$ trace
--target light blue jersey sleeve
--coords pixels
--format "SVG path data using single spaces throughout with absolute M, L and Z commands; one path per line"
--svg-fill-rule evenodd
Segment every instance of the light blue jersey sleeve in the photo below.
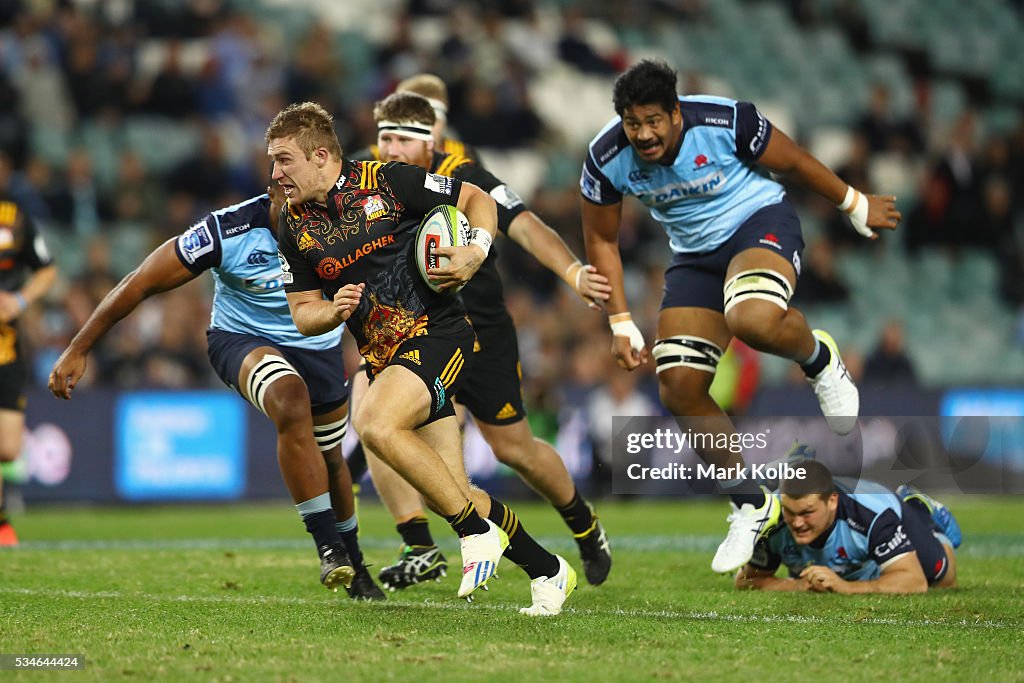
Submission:
M 712 96 L 679 97 L 683 128 L 679 149 L 672 165 L 645 162 L 633 151 L 618 117 L 608 123 L 590 144 L 580 180 L 581 193 L 586 200 L 599 205 L 620 203 L 625 195 L 635 196 L 649 208 L 651 215 L 666 229 L 673 252 L 711 252 L 731 237 L 747 218 L 760 209 L 782 201 L 785 190 L 756 164 L 770 141 L 773 130 L 771 123 L 750 103 Z
M 179 259 L 193 274 L 211 270 L 215 285 L 210 327 L 228 332 L 259 336 L 280 345 L 317 350 L 333 348 L 340 342 L 342 328 L 314 337 L 305 337 L 296 329 L 290 313 L 284 288 L 276 237 L 270 226 L 270 202 L 267 195 L 261 195 L 232 206 L 212 212 L 177 238 L 175 246 Z

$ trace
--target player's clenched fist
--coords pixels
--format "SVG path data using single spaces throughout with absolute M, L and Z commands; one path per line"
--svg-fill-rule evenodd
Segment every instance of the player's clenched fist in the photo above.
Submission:
M 341 322 L 345 322 L 350 317 L 361 300 L 362 294 L 365 287 L 365 283 L 347 284 L 337 291 L 333 299 L 333 303 L 335 308 L 336 316 Z

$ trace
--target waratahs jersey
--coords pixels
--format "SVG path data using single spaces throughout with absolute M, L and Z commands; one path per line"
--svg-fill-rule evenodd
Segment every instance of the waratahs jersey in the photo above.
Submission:
M 870 580 L 878 577 L 886 564 L 916 549 L 904 527 L 901 502 L 895 494 L 879 484 L 861 480 L 853 493 L 845 492 L 837 481 L 838 505 L 834 527 L 809 545 L 798 545 L 785 525 L 781 524 L 767 537 L 758 541 L 751 563 L 755 567 L 772 571 L 784 563 L 794 577 L 809 565 L 822 565 L 828 567 L 845 580 Z
M 209 269 L 213 275 L 215 286 L 210 328 L 239 334 L 256 335 L 285 346 L 320 350 L 334 348 L 339 344 L 343 327 L 319 336 L 305 337 L 295 328 L 287 302 L 276 236 L 270 225 L 270 199 L 265 194 L 229 207 L 212 212 L 177 238 L 175 246 L 177 255 L 186 268 L 197 274 Z
M 703 95 L 679 97 L 683 123 L 681 146 L 672 166 L 642 161 L 628 141 L 619 116 L 607 124 L 590 144 L 581 177 L 581 192 L 587 200 L 600 205 L 616 204 L 627 194 L 635 196 L 649 208 L 651 215 L 666 229 L 673 252 L 711 252 L 733 235 L 744 221 L 761 208 L 780 202 L 785 190 L 755 163 L 765 150 L 773 130 L 772 124 L 750 103 Z

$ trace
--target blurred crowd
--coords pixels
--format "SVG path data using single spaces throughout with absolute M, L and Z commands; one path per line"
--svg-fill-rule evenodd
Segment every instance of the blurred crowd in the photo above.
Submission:
M 577 181 L 583 150 L 552 131 L 529 94 L 531 81 L 553 64 L 608 81 L 608 117 L 613 77 L 637 57 L 616 36 L 639 34 L 666 21 L 699 22 L 709 0 L 665 0 L 552 7 L 538 0 L 499 0 L 482 4 L 435 0 L 384 3 L 387 31 L 346 33 L 343 45 L 323 22 L 292 22 L 299 9 L 278 3 L 183 0 L 176 2 L 0 0 L 0 192 L 18 199 L 43 227 L 61 268 L 61 285 L 24 321 L 40 381 L 68 340 L 107 291 L 150 250 L 214 209 L 262 192 L 269 172 L 262 135 L 272 114 L 291 101 L 317 100 L 334 112 L 344 149 L 358 150 L 376 139 L 370 107 L 402 78 L 421 71 L 438 72 L 450 86 L 452 129 L 457 136 L 485 151 L 530 150 L 567 171 L 547 174 L 527 202 L 582 255 Z M 1024 243 L 1019 230 L 1024 182 L 1024 125 L 995 133 L 978 129 L 978 111 L 969 106 L 950 127 L 933 125 L 928 116 L 928 80 L 922 79 L 914 96 L 917 109 L 907 117 L 895 115 L 885 85 L 875 87 L 837 172 L 865 192 L 889 192 L 888 177 L 911 191 L 900 239 L 905 252 L 983 249 L 999 262 L 1007 310 L 1024 307 Z M 570 406 L 593 406 L 596 415 L 654 413 L 658 406 L 652 367 L 627 375 L 611 361 L 606 319 L 585 309 L 558 280 L 512 244 L 500 244 L 508 304 L 519 328 L 528 404 L 540 419 Z M 215 384 L 204 354 L 211 288 L 206 277 L 146 303 L 139 313 L 119 325 L 91 359 L 89 383 L 120 387 L 195 387 Z M 825 229 L 810 232 L 796 305 L 842 306 L 861 283 L 843 281 L 836 264 L 848 250 L 880 248 L 860 241 L 833 206 L 792 187 L 803 217 Z M 635 316 L 651 340 L 667 253 L 664 234 L 639 205 L 627 202 L 621 234 L 627 292 Z M 904 347 L 901 320 L 886 321 L 876 349 L 861 349 L 850 364 L 865 382 L 918 382 Z M 757 386 L 757 355 L 734 347 L 723 400 L 739 411 Z M 799 23 L 828 20 L 805 11 L 808 3 L 790 2 Z M 681 88 L 700 88 L 701 76 L 682 69 Z

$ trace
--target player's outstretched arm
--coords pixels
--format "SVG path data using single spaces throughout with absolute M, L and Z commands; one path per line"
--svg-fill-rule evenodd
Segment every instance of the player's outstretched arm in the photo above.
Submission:
M 153 251 L 138 267 L 122 279 L 103 299 L 58 359 L 50 375 L 48 387 L 57 398 L 70 399 L 73 389 L 85 371 L 87 355 L 99 339 L 119 321 L 128 315 L 145 299 L 155 294 L 176 288 L 198 276 L 183 265 L 175 252 L 175 239 L 172 238 Z
M 0 323 L 8 323 L 17 318 L 33 303 L 45 295 L 55 282 L 57 275 L 57 267 L 51 264 L 38 269 L 31 273 L 21 287 L 16 291 L 0 291 Z
M 809 590 L 808 584 L 804 579 L 785 578 L 775 577 L 775 570 L 769 571 L 748 564 L 740 569 L 735 576 L 734 584 L 737 589 L 789 592 L 804 592 Z
M 469 245 L 460 247 L 442 247 L 435 249 L 435 253 L 450 259 L 446 267 L 427 270 L 429 275 L 439 282 L 442 290 L 455 288 L 469 281 L 486 259 L 497 230 L 497 209 L 494 200 L 485 192 L 471 183 L 463 182 L 456 205 L 465 215 L 473 229 L 473 234 Z
M 532 211 L 526 210 L 518 214 L 512 221 L 508 229 L 508 236 L 532 255 L 542 264 L 561 278 L 594 310 L 600 310 L 601 304 L 609 299 L 611 288 L 606 277 L 601 274 L 595 266 L 582 264 L 565 243 L 557 232 L 545 223 Z
M 895 206 L 895 197 L 887 195 L 867 195 L 848 185 L 831 170 L 778 129 L 774 129 L 765 150 L 759 160 L 762 165 L 776 173 L 792 177 L 835 204 L 848 215 L 855 230 L 869 239 L 878 239 L 877 229 L 895 230 L 902 216 Z
M 633 322 L 624 293 L 623 269 L 618 244 L 618 235 L 620 226 L 622 206 L 621 202 L 605 205 L 600 205 L 581 198 L 584 242 L 588 261 L 607 278 L 611 290 L 606 305 L 613 334 L 612 353 L 620 366 L 632 371 L 648 360 L 648 354 L 642 334 Z

